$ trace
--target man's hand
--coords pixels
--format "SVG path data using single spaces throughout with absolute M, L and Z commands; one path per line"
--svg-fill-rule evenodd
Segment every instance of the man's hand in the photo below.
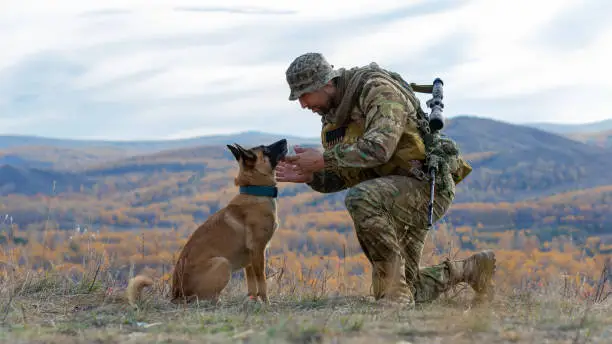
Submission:
M 295 150 L 296 154 L 292 156 L 287 156 L 284 160 L 289 163 L 296 165 L 303 173 L 307 174 L 311 174 L 320 170 L 324 169 L 324 163 L 323 154 L 317 150 L 313 148 L 304 148 L 295 146 Z
M 312 181 L 313 177 L 313 174 L 304 172 L 299 166 L 293 165 L 283 161 L 278 163 L 276 170 L 276 181 L 281 182 L 306 183 Z

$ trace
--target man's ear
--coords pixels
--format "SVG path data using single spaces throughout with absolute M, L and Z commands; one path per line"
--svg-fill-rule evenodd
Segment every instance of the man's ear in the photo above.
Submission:
M 241 156 L 241 154 L 240 150 L 236 147 L 231 145 L 227 145 L 228 148 L 231 152 L 237 161 L 239 161 Z

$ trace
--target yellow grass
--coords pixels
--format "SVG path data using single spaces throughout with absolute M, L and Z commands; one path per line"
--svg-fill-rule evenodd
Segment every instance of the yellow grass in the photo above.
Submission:
M 179 233 L 166 232 L 128 233 L 131 239 L 125 243 L 126 234 L 112 233 L 80 234 L 49 231 L 37 241 L 34 233 L 16 233 L 31 240 L 26 246 L 3 245 L 0 257 L 0 341 L 14 343 L 265 343 L 507 343 L 605 343 L 612 335 L 612 306 L 610 294 L 609 270 L 604 270 L 606 256 L 584 257 L 579 249 L 569 247 L 562 251 L 543 252 L 527 247 L 522 251 L 496 250 L 498 262 L 497 297 L 489 307 L 470 308 L 472 292 L 469 287 L 451 291 L 432 304 L 420 305 L 414 310 L 384 308 L 370 299 L 370 266 L 360 252 L 337 252 L 326 256 L 284 251 L 279 244 L 268 260 L 268 279 L 271 304 L 267 306 L 245 302 L 246 289 L 240 273 L 236 273 L 217 306 L 201 303 L 185 307 L 168 303 L 169 278 L 175 253 L 186 238 Z M 120 298 L 129 277 L 137 273 L 146 273 L 156 278 L 155 287 L 146 290 L 137 310 L 130 308 Z M 430 244 L 425 251 L 422 264 L 435 264 L 448 257 L 465 257 L 471 253 L 449 249 L 445 255 L 436 254 Z

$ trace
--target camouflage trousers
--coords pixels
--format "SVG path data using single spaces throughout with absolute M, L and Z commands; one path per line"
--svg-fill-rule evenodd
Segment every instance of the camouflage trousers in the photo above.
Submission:
M 364 181 L 351 188 L 345 198 L 346 207 L 353 220 L 357 237 L 364 253 L 373 267 L 373 284 L 376 296 L 375 276 L 377 271 L 392 263 L 397 265 L 401 276 L 400 289 L 410 290 L 411 296 L 416 303 L 433 301 L 442 293 L 450 288 L 450 273 L 448 265 L 444 263 L 427 267 L 420 267 L 419 265 L 425 241 L 427 237 L 428 208 L 430 197 L 429 182 L 409 177 L 393 175 Z M 436 191 L 434 202 L 434 221 L 438 220 L 446 213 L 454 198 L 454 185 L 451 191 Z

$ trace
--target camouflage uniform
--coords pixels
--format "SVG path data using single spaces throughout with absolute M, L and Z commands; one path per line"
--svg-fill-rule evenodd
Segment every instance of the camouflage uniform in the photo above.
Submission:
M 429 179 L 422 173 L 417 173 L 425 158 L 425 150 L 417 119 L 418 101 L 400 90 L 400 86 L 387 78 L 373 73 L 354 91 L 354 100 L 345 115 L 338 111 L 340 100 L 336 99 L 332 110 L 322 116 L 325 170 L 314 173 L 314 178 L 308 185 L 317 192 L 328 193 L 349 189 L 345 199 L 346 206 L 353 220 L 358 240 L 366 256 L 373 266 L 374 297 L 390 299 L 411 305 L 415 302 L 426 302 L 436 299 L 440 294 L 459 282 L 469 282 L 476 291 L 490 291 L 490 276 L 494 270 L 494 257 L 491 252 L 483 252 L 466 259 L 420 268 L 419 263 L 427 233 L 427 214 L 429 199 Z M 356 68 L 349 74 L 343 69 L 333 70 L 321 54 L 309 53 L 296 58 L 287 71 L 287 80 L 291 88 L 290 100 L 298 99 L 301 94 L 316 90 L 332 79 L 339 90 L 339 98 L 351 96 L 347 89 L 349 75 L 355 75 Z M 434 221 L 439 220 L 448 210 L 455 197 L 455 183 L 469 173 L 469 169 L 459 178 L 447 173 L 455 182 L 443 183 L 444 176 L 438 177 L 434 204 Z M 403 168 L 390 164 L 397 154 L 399 144 L 403 147 L 402 160 L 408 160 L 413 168 Z M 339 127 L 344 129 L 339 136 L 335 134 Z M 342 123 L 351 123 L 348 127 Z

